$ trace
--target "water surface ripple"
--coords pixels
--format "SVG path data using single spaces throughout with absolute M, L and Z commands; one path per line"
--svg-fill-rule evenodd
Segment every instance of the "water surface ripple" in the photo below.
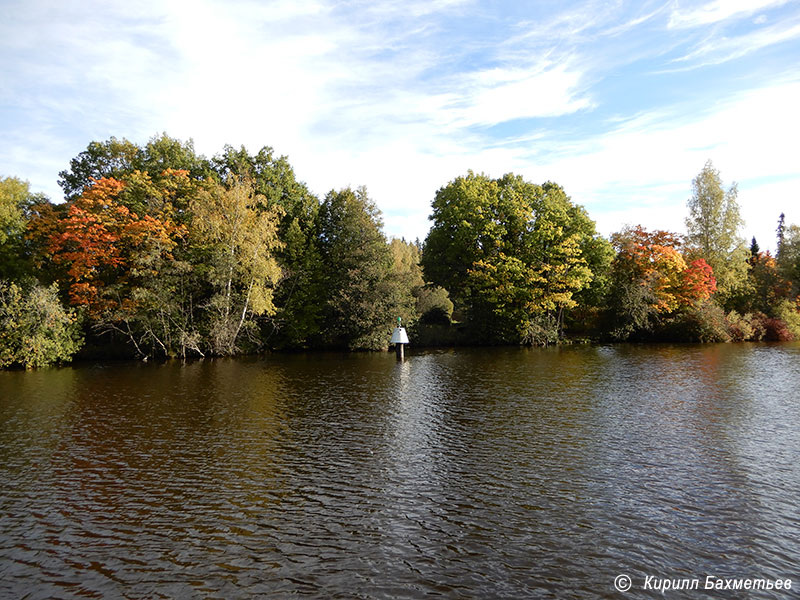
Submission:
M 800 345 L 632 346 L 468 350 L 412 353 L 402 365 L 391 355 L 301 355 L 160 365 L 114 364 L 0 374 L 0 598 L 615 598 L 614 578 L 623 572 L 633 578 L 635 597 L 661 597 L 661 592 L 641 590 L 645 578 L 765 577 L 793 579 L 795 593 L 800 586 L 800 432 Z M 771 591 L 746 597 L 783 598 L 786 592 Z M 704 597 L 702 592 L 672 592 L 671 597 Z

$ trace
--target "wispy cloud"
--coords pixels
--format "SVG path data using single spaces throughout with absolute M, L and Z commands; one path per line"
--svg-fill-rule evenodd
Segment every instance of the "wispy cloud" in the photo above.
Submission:
M 775 25 L 744 34 L 731 37 L 723 36 L 710 36 L 687 54 L 673 60 L 676 63 L 690 63 L 690 68 L 697 68 L 705 66 L 719 64 L 743 57 L 767 47 L 800 38 L 800 22 L 795 20 L 788 22 L 781 22 Z
M 669 24 L 670 28 L 691 28 L 713 24 L 731 19 L 751 16 L 765 9 L 781 6 L 785 4 L 790 0 L 715 0 L 698 7 L 692 6 L 686 9 L 680 9 L 680 3 L 676 3 L 676 7 L 670 17 Z
M 616 23 L 606 28 L 601 35 L 615 37 L 635 29 L 648 22 L 653 20 L 667 11 L 667 7 L 663 5 L 657 5 L 654 9 L 650 9 L 649 3 L 644 3 L 640 8 L 640 13 L 620 23 Z
M 710 157 L 727 177 L 740 179 L 743 200 L 770 177 L 792 182 L 797 170 L 789 140 L 800 137 L 796 130 L 797 78 L 792 59 L 800 50 L 800 10 L 792 3 L 764 0 L 700 3 L 569 0 L 557 4 L 470 0 L 384 1 L 145 0 L 135 3 L 52 3 L 41 0 L 7 0 L 0 9 L 0 106 L 0 169 L 29 179 L 57 199 L 56 174 L 91 141 L 117 136 L 140 142 L 161 131 L 180 138 L 194 138 L 198 150 L 210 155 L 229 143 L 255 150 L 267 144 L 288 157 L 298 173 L 319 195 L 336 186 L 366 184 L 385 213 L 387 229 L 391 234 L 424 237 L 431 200 L 437 188 L 470 168 L 496 175 L 514 170 L 535 181 L 558 180 L 609 233 L 616 223 L 635 221 L 682 226 L 683 205 L 693 176 Z

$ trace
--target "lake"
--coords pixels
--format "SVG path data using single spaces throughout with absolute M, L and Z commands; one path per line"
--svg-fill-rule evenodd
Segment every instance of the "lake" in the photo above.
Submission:
M 792 591 L 724 592 L 714 597 L 786 598 L 798 594 L 800 582 L 800 343 L 777 344 L 572 346 L 541 349 L 496 348 L 425 351 L 409 348 L 402 364 L 391 354 L 308 354 L 164 364 L 106 363 L 30 372 L 0 372 L 0 598 L 623 598 L 624 576 L 630 577 L 629 597 L 706 597 L 706 580 L 791 580 Z M 658 591 L 681 581 L 699 581 L 700 591 Z

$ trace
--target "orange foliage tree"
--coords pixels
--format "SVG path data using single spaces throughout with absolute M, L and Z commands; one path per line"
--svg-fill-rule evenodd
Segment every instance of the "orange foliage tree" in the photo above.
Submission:
M 38 228 L 51 231 L 47 251 L 55 265 L 65 265 L 70 304 L 86 307 L 91 315 L 97 315 L 107 310 L 128 307 L 131 311 L 132 293 L 121 294 L 119 288 L 140 284 L 142 280 L 158 276 L 157 265 L 152 256 L 168 258 L 184 230 L 167 219 L 161 219 L 148 215 L 139 216 L 118 201 L 126 184 L 113 178 L 103 178 L 96 181 L 68 206 L 65 215 L 52 214 L 58 221 L 53 224 L 38 224 Z
M 680 308 L 694 305 L 709 298 L 716 289 L 716 282 L 711 267 L 701 258 L 688 265 L 679 250 L 682 244 L 679 235 L 667 231 L 659 230 L 649 232 L 639 225 L 613 235 L 611 241 L 617 251 L 614 267 L 618 274 L 618 278 L 647 288 L 652 310 L 661 314 L 674 312 Z
M 681 297 L 684 305 L 696 304 L 707 300 L 716 291 L 717 286 L 712 267 L 703 259 L 696 259 L 689 264 L 687 268 L 682 274 L 683 283 L 682 281 Z

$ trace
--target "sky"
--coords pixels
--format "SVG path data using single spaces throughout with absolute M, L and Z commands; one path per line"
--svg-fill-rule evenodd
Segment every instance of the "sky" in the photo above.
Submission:
M 778 215 L 784 211 L 787 223 L 800 223 L 800 4 L 798 0 L 633 1 L 555 0 L 136 0 L 0 0 L 0 177 L 13 176 L 29 181 L 33 190 L 61 202 L 58 173 L 91 142 L 123 137 L 141 145 L 160 133 L 194 142 L 195 150 L 211 158 L 227 144 L 256 152 L 264 145 L 287 157 L 298 178 L 320 197 L 332 189 L 365 185 L 382 212 L 387 235 L 423 240 L 430 226 L 430 207 L 437 190 L 469 170 L 497 177 L 512 171 L 535 183 L 554 181 L 587 210 L 605 236 L 628 224 L 682 232 L 693 180 L 709 159 L 719 171 L 726 187 L 737 182 L 744 238 L 757 237 L 762 248 L 774 248 Z

